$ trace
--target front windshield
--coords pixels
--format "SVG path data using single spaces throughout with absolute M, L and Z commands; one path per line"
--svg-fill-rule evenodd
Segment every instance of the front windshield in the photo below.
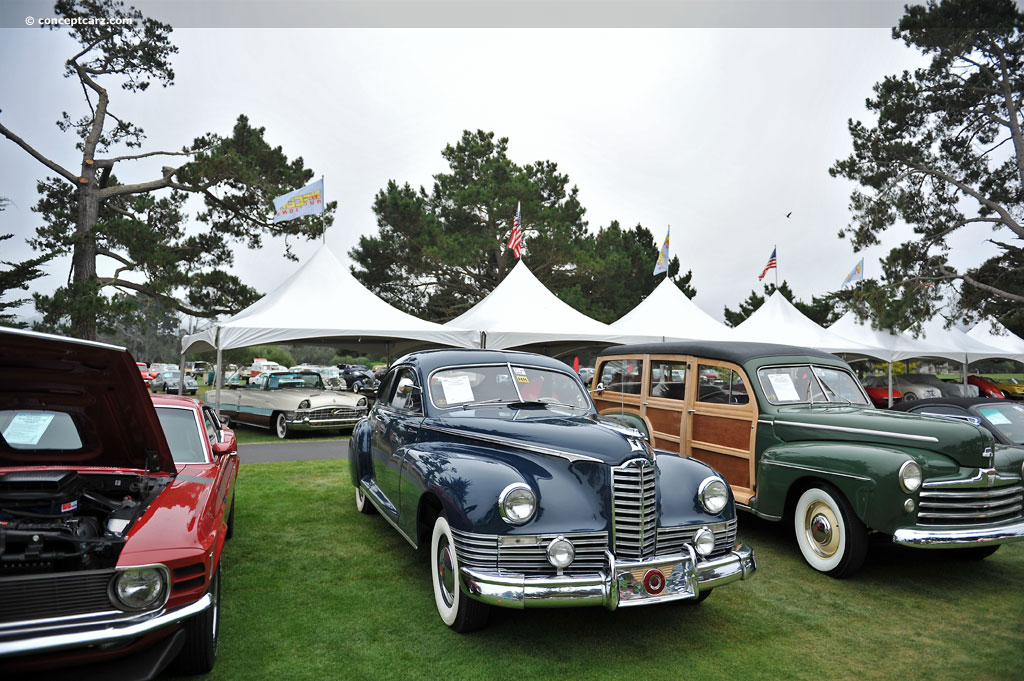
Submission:
M 976 409 L 978 415 L 985 420 L 987 424 L 999 432 L 1011 442 L 1016 445 L 1024 445 L 1024 406 L 1007 402 L 1002 404 L 994 405 L 987 404 L 983 406 L 979 405 Z
M 767 399 L 773 404 L 832 403 L 867 405 L 868 403 L 855 379 L 848 371 L 835 367 L 813 365 L 798 365 L 794 366 L 761 368 L 758 372 L 758 378 Z
M 508 365 L 493 366 L 463 367 L 441 370 L 434 373 L 429 380 L 429 392 L 432 403 L 439 408 L 449 408 L 489 403 L 533 402 L 565 406 L 575 409 L 590 409 L 589 398 L 576 381 L 566 374 L 551 370 L 524 366 Z
M 156 411 L 175 463 L 179 464 L 207 462 L 201 434 L 194 413 L 191 409 L 185 409 L 169 407 L 157 407 Z
M 291 388 L 300 388 L 323 389 L 324 387 L 320 374 L 313 372 L 293 372 L 289 373 L 280 373 L 270 375 L 267 379 L 266 390 L 275 390 Z

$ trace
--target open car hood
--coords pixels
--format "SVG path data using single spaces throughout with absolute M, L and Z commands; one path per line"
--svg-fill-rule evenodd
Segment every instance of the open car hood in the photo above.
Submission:
M 0 327 L 0 412 L 6 412 L 4 421 L 11 430 L 11 412 L 62 412 L 69 415 L 77 428 L 82 447 L 73 449 L 61 449 L 12 446 L 2 435 L 13 433 L 0 428 L 0 466 L 95 466 L 160 471 L 174 474 L 176 470 L 168 444 L 133 357 L 123 348 L 104 344 Z M 38 443 L 45 446 L 45 438 Z

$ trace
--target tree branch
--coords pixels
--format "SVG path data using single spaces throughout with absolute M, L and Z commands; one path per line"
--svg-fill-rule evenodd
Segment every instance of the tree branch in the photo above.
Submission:
M 222 314 L 229 314 L 233 311 L 227 308 L 210 310 L 205 312 L 190 308 L 183 303 L 171 297 L 157 292 L 146 286 L 129 281 L 121 280 L 114 277 L 101 277 L 97 279 L 101 286 L 111 286 L 123 289 L 130 289 L 167 303 L 175 309 L 186 314 L 198 317 L 207 318 Z
M 968 185 L 939 170 L 908 164 L 912 171 L 940 179 L 958 188 L 962 192 L 970 196 L 999 215 L 1002 222 L 1019 236 L 1024 239 L 1024 228 L 1018 223 L 1004 206 L 983 196 L 980 192 Z
M 135 160 L 148 157 L 160 155 L 171 156 L 190 156 L 199 152 L 198 151 L 183 152 L 156 151 L 133 155 L 128 155 L 105 159 L 95 159 L 95 163 L 96 167 L 104 167 L 111 166 L 117 162 L 131 160 Z M 108 115 L 114 116 L 108 112 Z
M 964 282 L 972 286 L 990 293 L 999 297 L 1019 303 L 1024 305 L 1024 296 L 1011 293 L 980 282 L 965 274 L 960 276 Z
M 41 163 L 60 175 L 74 185 L 78 186 L 78 176 L 72 173 L 44 156 L 2 124 L 0 124 L 0 133 L 22 148 Z

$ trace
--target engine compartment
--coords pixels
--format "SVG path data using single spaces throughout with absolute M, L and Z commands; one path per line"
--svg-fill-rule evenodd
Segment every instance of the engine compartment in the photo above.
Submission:
M 79 474 L 76 470 L 17 470 L 0 475 L 0 575 L 45 573 L 111 568 L 116 565 L 127 533 L 172 478 L 129 473 Z

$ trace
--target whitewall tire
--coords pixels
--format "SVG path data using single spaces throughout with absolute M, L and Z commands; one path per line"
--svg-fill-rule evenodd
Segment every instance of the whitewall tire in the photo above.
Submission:
M 488 606 L 463 594 L 459 584 L 459 564 L 451 529 L 444 515 L 440 515 L 435 521 L 431 541 L 430 565 L 432 582 L 436 608 L 443 622 L 456 632 L 461 633 L 477 630 L 487 624 Z
M 853 574 L 863 565 L 867 548 L 867 533 L 865 527 L 841 492 L 829 485 L 809 488 L 798 499 L 794 514 L 794 529 L 798 545 L 807 563 L 815 569 L 837 578 L 842 578 Z

